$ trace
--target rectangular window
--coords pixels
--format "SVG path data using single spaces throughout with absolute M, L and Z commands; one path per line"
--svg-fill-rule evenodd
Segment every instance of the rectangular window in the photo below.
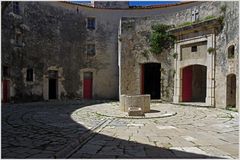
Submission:
M 33 69 L 27 69 L 27 72 L 26 81 L 33 81 Z
M 13 2 L 13 13 L 18 14 L 20 13 L 19 4 L 19 2 Z
M 87 44 L 87 55 L 90 56 L 94 56 L 96 54 L 95 45 L 96 44 Z
M 91 17 L 87 18 L 87 28 L 90 29 L 95 29 L 95 18 L 91 18 L 93 17 L 89 18 Z
M 197 52 L 197 46 L 192 46 L 191 48 L 191 52 Z
M 10 77 L 10 71 L 9 67 L 5 66 L 3 66 L 3 77 Z

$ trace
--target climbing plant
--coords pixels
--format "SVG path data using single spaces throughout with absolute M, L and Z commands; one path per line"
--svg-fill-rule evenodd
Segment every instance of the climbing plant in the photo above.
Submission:
M 170 33 L 166 31 L 168 30 L 173 26 L 162 24 L 152 25 L 152 31 L 150 39 L 150 51 L 155 54 L 160 54 L 164 49 L 168 49 L 172 48 L 176 39 L 176 37 L 175 36 L 170 34 Z

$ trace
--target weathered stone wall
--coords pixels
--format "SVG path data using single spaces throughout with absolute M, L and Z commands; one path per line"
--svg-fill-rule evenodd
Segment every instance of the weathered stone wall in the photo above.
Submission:
M 215 80 L 216 82 L 215 95 L 216 99 L 215 101 L 217 107 L 225 106 L 226 102 L 226 75 L 232 72 L 238 75 L 237 70 L 238 66 L 238 7 L 238 2 L 205 2 L 177 12 L 155 16 L 147 16 L 143 18 L 127 17 L 122 18 L 121 25 L 121 34 L 119 44 L 121 46 L 120 69 L 121 94 L 139 94 L 141 86 L 140 73 L 140 63 L 156 62 L 161 63 L 162 67 L 166 72 L 161 73 L 163 78 L 162 99 L 172 101 L 173 93 L 173 80 L 172 71 L 174 67 L 172 54 L 174 50 L 170 50 L 157 56 L 149 53 L 149 37 L 152 25 L 159 23 L 167 24 L 176 26 L 185 22 L 191 22 L 192 14 L 192 10 L 197 9 L 199 10 L 199 16 L 200 20 L 204 20 L 208 16 L 219 17 L 221 10 L 221 6 L 227 5 L 227 8 L 224 19 L 225 23 L 222 31 L 216 35 L 216 76 Z M 234 60 L 227 60 L 226 50 L 230 42 L 234 42 L 236 54 Z M 194 35 L 189 34 L 187 38 L 193 38 L 197 35 L 194 32 Z M 238 89 L 238 84 L 239 80 L 237 80 L 237 91 Z M 202 34 L 199 31 L 199 36 Z
M 236 74 L 237 80 L 236 84 L 237 96 L 236 95 L 237 105 L 235 106 L 239 107 L 239 99 L 240 101 L 239 94 L 239 2 L 221 2 L 221 5 L 226 5 L 226 10 L 224 18 L 224 26 L 222 32 L 219 33 L 216 38 L 216 50 L 217 48 L 216 55 L 216 91 L 215 89 L 216 105 L 218 107 L 225 108 L 226 106 L 227 94 L 226 96 L 227 90 L 227 75 L 232 74 L 230 73 Z M 228 59 L 227 52 L 228 48 L 231 44 L 235 46 L 235 57 L 232 59 Z
M 140 94 L 140 68 L 142 63 L 154 62 L 161 63 L 162 83 L 162 98 L 171 101 L 173 96 L 173 77 L 175 72 L 173 64 L 174 60 L 172 56 L 173 50 L 167 51 L 159 55 L 154 55 L 148 52 L 149 48 L 149 38 L 151 30 L 151 25 L 159 23 L 177 25 L 191 20 L 191 11 L 196 7 L 199 11 L 199 15 L 200 19 L 209 15 L 218 16 L 222 5 L 227 4 L 225 16 L 225 24 L 222 31 L 216 36 L 216 88 L 215 92 L 216 102 L 216 106 L 225 106 L 226 102 L 226 76 L 231 73 L 237 74 L 237 88 L 239 88 L 238 69 L 239 50 L 238 41 L 238 2 L 201 2 L 189 3 L 182 5 L 164 8 L 142 9 L 110 9 L 94 8 L 60 2 L 20 2 L 20 9 L 23 23 L 30 27 L 30 31 L 22 30 L 24 47 L 14 47 L 14 41 L 17 29 L 14 18 L 8 14 L 12 11 L 11 6 L 9 6 L 2 16 L 2 65 L 10 66 L 11 74 L 11 96 L 15 99 L 35 100 L 48 99 L 45 97 L 47 90 L 47 70 L 52 69 L 59 71 L 59 98 L 82 98 L 83 87 L 83 71 L 93 71 L 93 93 L 94 98 L 119 98 L 118 85 L 120 85 L 120 94 Z M 86 44 L 95 42 L 96 50 L 96 55 L 93 57 L 86 56 Z M 95 17 L 96 21 L 96 29 L 93 31 L 86 29 L 86 21 L 87 17 Z M 25 83 L 26 72 L 26 68 L 34 68 L 34 83 Z M 235 45 L 236 57 L 230 60 L 227 57 L 227 47 L 232 44 Z M 121 18 L 121 35 L 118 42 L 118 38 L 119 22 Z M 118 58 L 118 52 L 122 55 Z M 118 67 L 118 59 L 120 63 Z
M 67 98 L 82 98 L 83 86 L 83 71 L 94 71 L 93 84 L 93 93 L 94 98 L 118 98 L 118 58 L 117 54 L 118 42 L 118 33 L 119 21 L 122 16 L 134 16 L 157 15 L 163 13 L 180 10 L 187 7 L 195 5 L 191 3 L 177 7 L 157 9 L 136 9 L 130 10 L 104 9 L 100 9 L 60 2 L 20 2 L 20 13 L 22 20 L 30 29 L 30 31 L 24 31 L 23 34 L 24 47 L 14 47 L 12 40 L 14 41 L 17 27 L 13 26 L 14 21 L 9 14 L 12 10 L 12 5 L 9 6 L 2 16 L 2 64 L 10 67 L 11 73 L 11 96 L 13 99 L 28 100 L 37 99 L 35 100 L 48 99 L 48 70 L 51 69 L 58 71 L 59 94 L 58 97 L 62 99 Z M 23 71 L 27 68 L 33 68 L 34 72 L 35 78 L 33 83 L 25 83 L 26 72 Z M 96 50 L 96 55 L 93 57 L 86 56 L 86 44 L 95 42 Z M 86 29 L 86 17 L 96 17 L 96 29 L 92 31 Z

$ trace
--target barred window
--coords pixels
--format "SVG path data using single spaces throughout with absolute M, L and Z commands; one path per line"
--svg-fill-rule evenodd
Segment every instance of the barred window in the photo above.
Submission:
M 90 29 L 95 29 L 95 18 L 92 17 L 88 17 L 87 20 L 87 28 Z

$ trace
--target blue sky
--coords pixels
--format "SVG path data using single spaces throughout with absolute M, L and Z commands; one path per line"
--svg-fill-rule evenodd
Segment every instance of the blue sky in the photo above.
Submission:
M 132 6 L 147 6 L 151 5 L 164 4 L 170 4 L 180 2 L 178 1 L 129 1 L 129 5 Z M 76 1 L 74 2 L 79 2 L 83 3 L 84 2 L 88 3 L 91 1 Z
M 165 4 L 170 4 L 180 2 L 178 1 L 130 1 L 129 4 L 131 6 L 146 6 L 150 5 Z

